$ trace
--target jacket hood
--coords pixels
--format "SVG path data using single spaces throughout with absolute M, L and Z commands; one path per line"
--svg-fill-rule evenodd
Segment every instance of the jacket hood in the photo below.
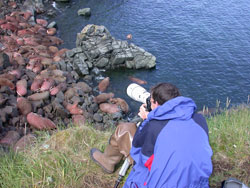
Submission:
M 159 120 L 174 119 L 183 120 L 187 120 L 191 118 L 193 114 L 196 109 L 196 105 L 192 99 L 187 97 L 180 96 L 175 98 L 174 98 L 166 102 L 162 105 L 159 106 L 153 110 L 148 114 L 148 121 L 154 119 Z

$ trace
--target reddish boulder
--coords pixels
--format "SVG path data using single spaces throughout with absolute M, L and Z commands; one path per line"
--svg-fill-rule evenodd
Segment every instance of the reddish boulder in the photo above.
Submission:
M 104 92 L 107 88 L 108 87 L 110 82 L 110 78 L 108 77 L 107 77 L 101 81 L 98 85 L 98 87 L 99 91 Z
M 51 119 L 45 118 L 35 113 L 32 112 L 27 115 L 27 120 L 30 125 L 35 128 L 41 130 L 55 129 L 56 127 L 55 123 L 50 120 Z

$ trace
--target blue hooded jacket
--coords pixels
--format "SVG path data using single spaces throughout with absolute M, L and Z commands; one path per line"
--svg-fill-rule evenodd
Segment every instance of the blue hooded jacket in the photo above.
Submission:
M 150 112 L 147 118 L 138 129 L 134 137 L 130 155 L 134 159 L 135 163 L 124 185 L 124 188 L 191 188 L 208 188 L 209 184 L 208 180 L 212 172 L 212 163 L 211 159 L 212 155 L 212 150 L 209 144 L 208 134 L 201 125 L 197 124 L 193 117 L 196 106 L 192 99 L 180 96 L 172 99 L 159 106 Z

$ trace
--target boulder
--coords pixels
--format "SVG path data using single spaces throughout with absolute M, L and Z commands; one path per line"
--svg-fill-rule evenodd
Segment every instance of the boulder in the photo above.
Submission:
M 84 9 L 79 9 L 78 12 L 79 17 L 80 16 L 84 16 L 89 17 L 91 15 L 91 11 L 90 8 L 82 8 Z

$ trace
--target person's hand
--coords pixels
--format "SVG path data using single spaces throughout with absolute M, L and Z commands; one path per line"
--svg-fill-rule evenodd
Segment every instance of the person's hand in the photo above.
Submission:
M 144 120 L 146 119 L 149 112 L 147 111 L 146 110 L 146 104 L 142 104 L 140 107 L 138 115 Z

